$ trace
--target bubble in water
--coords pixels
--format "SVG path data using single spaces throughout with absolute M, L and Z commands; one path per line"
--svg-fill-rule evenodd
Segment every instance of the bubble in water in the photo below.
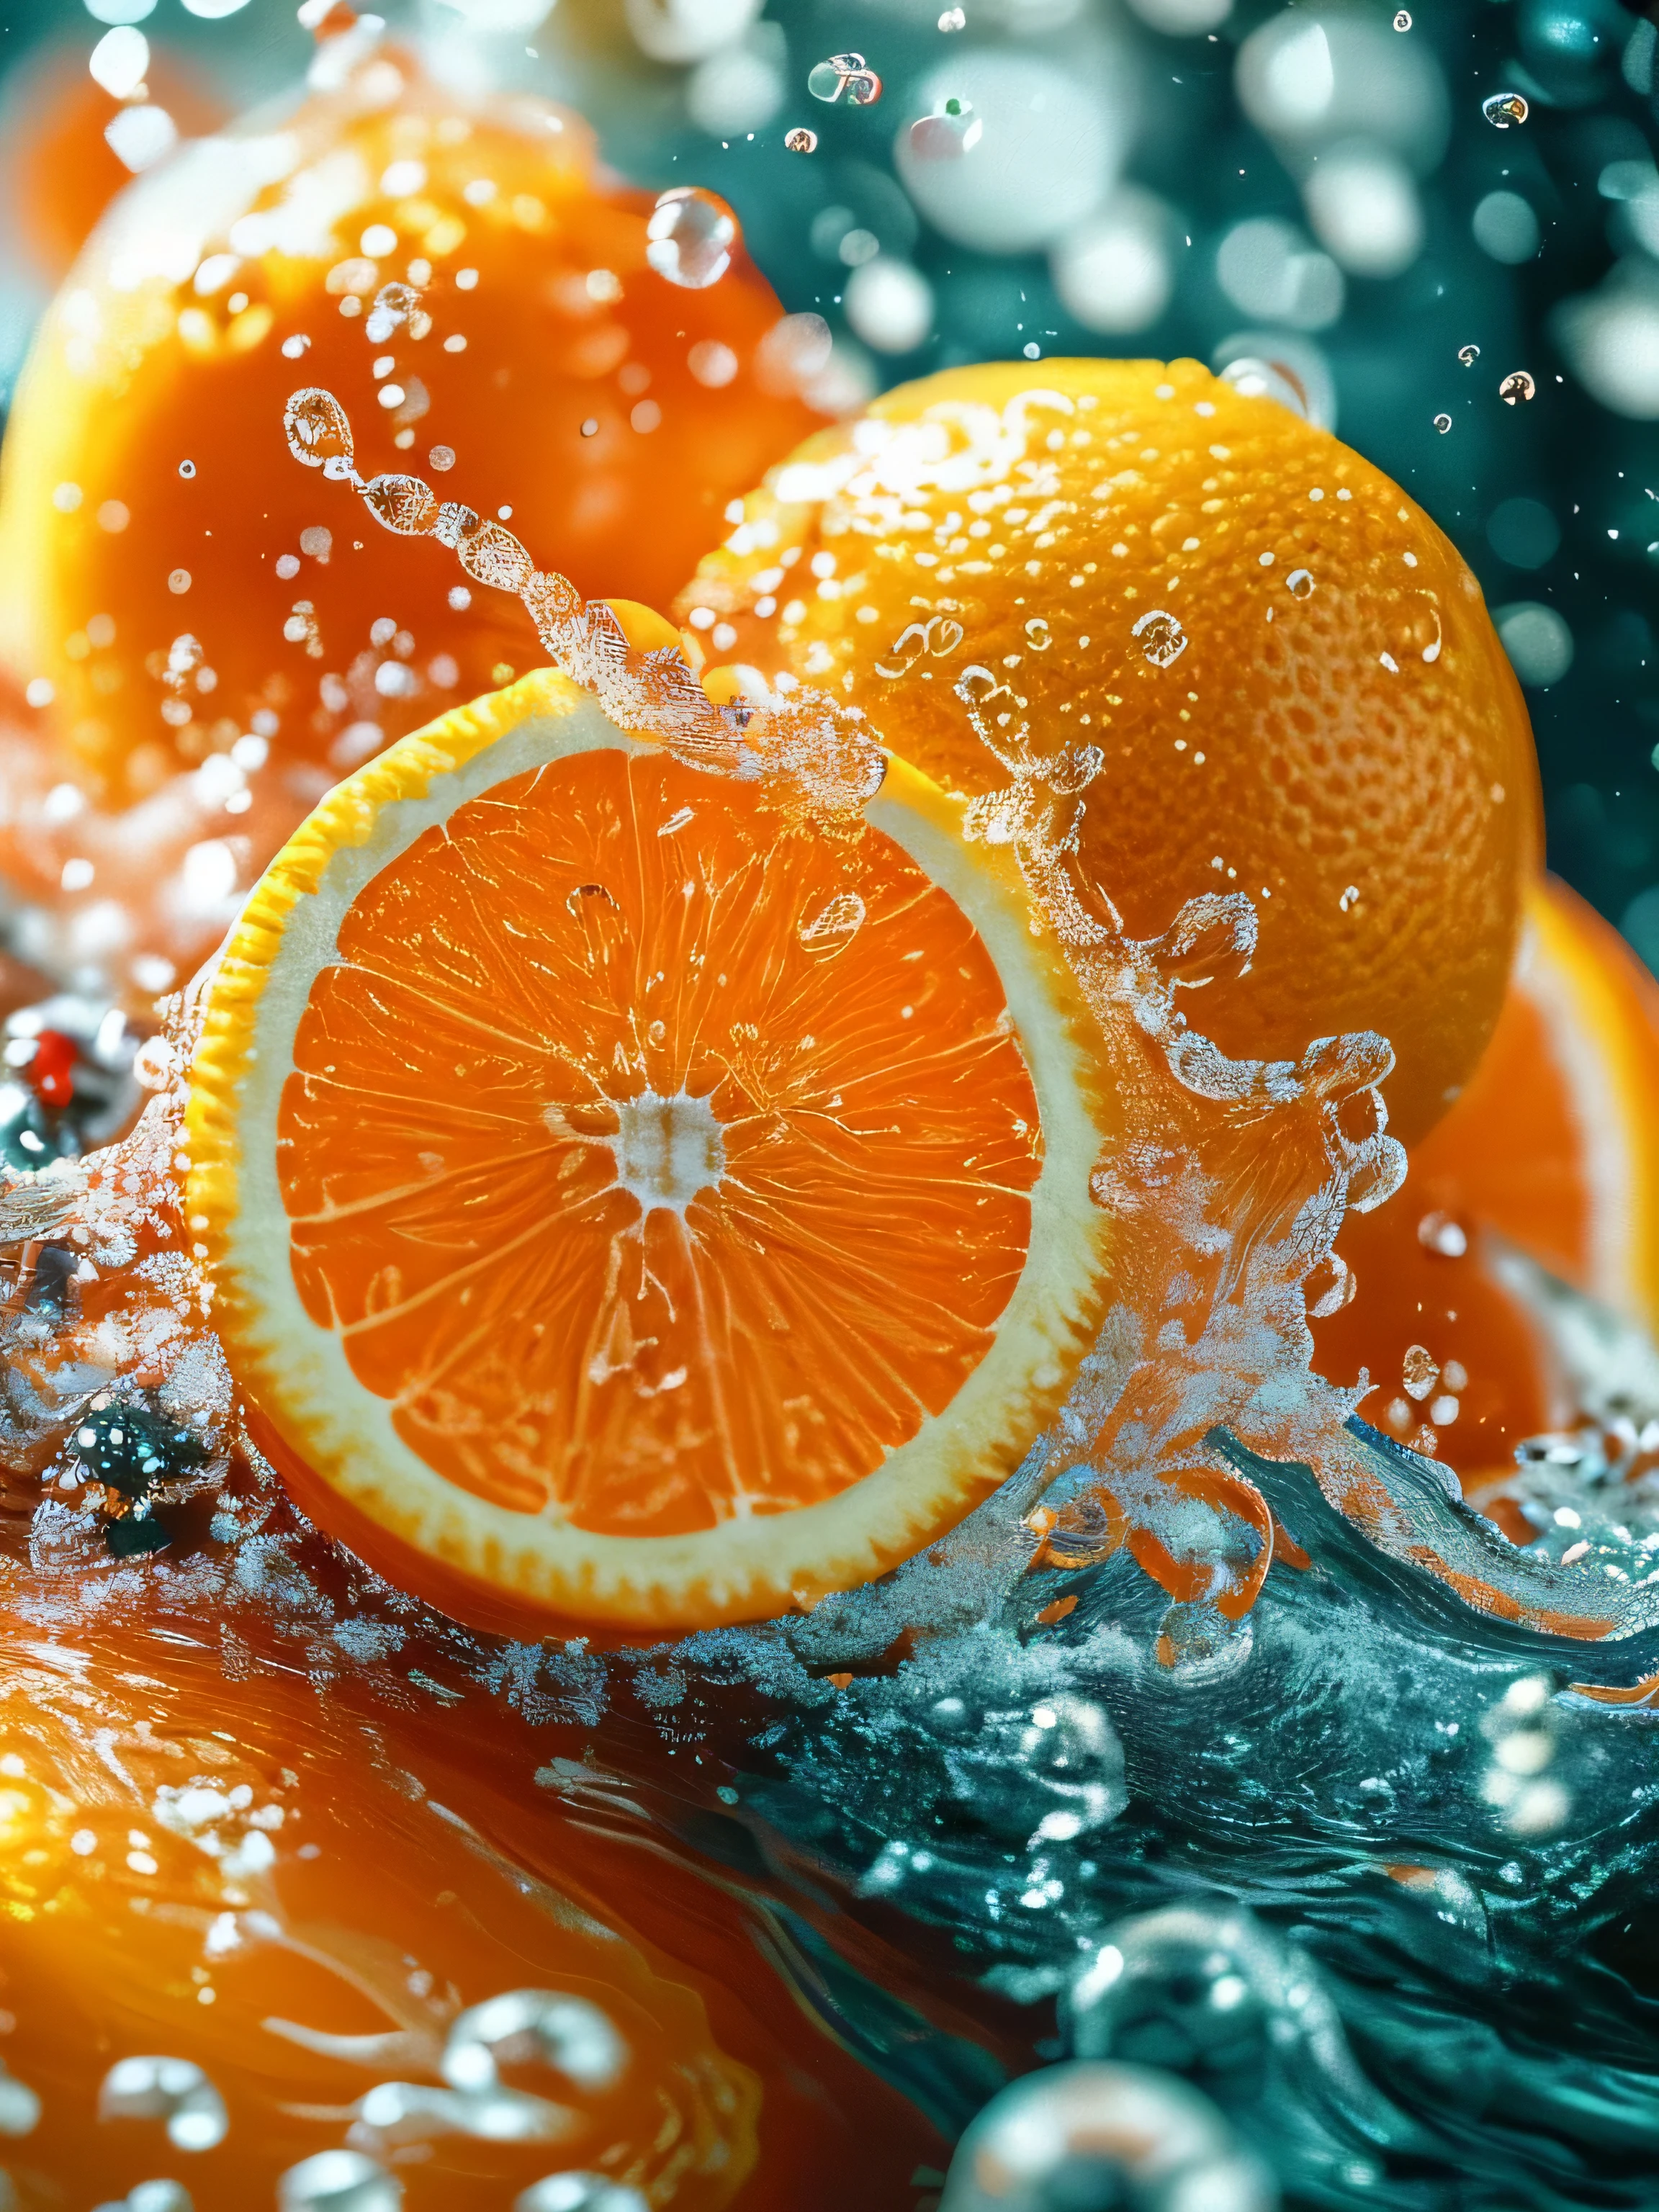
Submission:
M 1407 1350 L 1402 1361 L 1402 1385 L 1407 1395 L 1417 1401 L 1426 1398 L 1439 1377 L 1440 1367 L 1425 1346 L 1414 1344 Z
M 671 283 L 685 289 L 702 289 L 714 284 L 731 265 L 731 250 L 739 235 L 736 216 L 722 200 L 699 187 L 678 187 L 665 192 L 659 198 L 647 227 L 647 259 L 654 270 Z
M 1480 356 L 1480 349 L 1477 343 L 1469 343 L 1459 348 L 1457 356 L 1461 363 L 1467 368 L 1472 366 Z
M 168 2056 L 134 2056 L 118 2061 L 106 2075 L 99 2090 L 98 2113 L 100 2121 L 118 2118 L 161 2119 L 171 2143 L 182 2151 L 203 2152 L 218 2146 L 228 2130 L 228 2116 L 222 2098 L 204 2071 L 191 2061 Z
M 189 479 L 193 478 L 197 473 L 197 466 L 193 460 L 185 459 L 179 464 L 178 473 L 181 478 Z
M 591 2172 L 569 2172 L 548 2176 L 523 2192 L 514 2200 L 513 2212 L 650 2212 L 645 2197 L 630 2186 Z
M 927 161 L 959 159 L 978 143 L 983 134 L 982 118 L 975 114 L 969 103 L 954 97 L 947 99 L 939 110 L 911 124 L 908 141 L 912 155 Z
M 1316 587 L 1315 580 L 1310 571 L 1304 568 L 1292 570 L 1285 579 L 1286 586 L 1296 599 L 1304 600 L 1311 596 Z
M 1027 620 L 1024 629 L 1027 643 L 1035 650 L 1045 650 L 1054 642 L 1048 621 L 1042 617 L 1033 617 Z
M 1487 121 L 1501 130 L 1524 124 L 1529 116 L 1529 104 L 1522 94 L 1510 90 L 1489 95 L 1482 103 L 1482 112 Z
M 1247 356 L 1229 362 L 1220 373 L 1223 380 L 1229 383 L 1243 396 L 1267 398 L 1307 421 L 1312 419 L 1307 389 L 1287 363 Z
M 964 9 L 959 6 L 954 6 L 944 11 L 938 19 L 938 29 L 943 33 L 951 33 L 962 31 L 967 23 Z
M 479 2094 L 500 2085 L 501 2063 L 521 2065 L 533 2061 L 551 2067 L 586 2090 L 603 2091 L 611 2087 L 627 2063 L 628 2048 L 606 2014 L 582 1997 L 529 1988 L 505 1992 L 461 2012 L 451 2025 L 441 2063 L 441 2074 L 453 2088 Z
M 1185 650 L 1189 641 L 1178 618 L 1167 611 L 1153 609 L 1142 615 L 1132 627 L 1132 635 L 1140 641 L 1143 655 L 1149 663 L 1159 668 L 1170 667 Z
M 1519 403 L 1531 400 L 1535 395 L 1536 383 L 1530 373 L 1522 369 L 1509 373 L 1498 386 L 1499 397 L 1507 404 L 1512 406 Z
M 369 315 L 364 325 L 364 335 L 372 343 L 381 344 L 406 323 L 410 337 L 418 340 L 429 333 L 431 320 L 422 307 L 420 291 L 406 283 L 396 282 L 383 285 L 375 296 Z
M 439 503 L 429 485 L 414 476 L 385 474 L 374 477 L 365 489 L 363 497 L 378 520 L 387 529 L 401 534 L 431 534 L 436 528 Z
M 402 2185 L 374 2160 L 356 2150 L 334 2148 L 314 2154 L 286 2171 L 277 2180 L 277 2203 L 281 2212 L 398 2212 L 404 2199 Z
M 1402 9 L 1396 13 L 1393 20 L 1393 27 L 1396 32 L 1404 33 L 1409 31 L 1412 27 L 1413 19 L 1408 11 Z
M 1449 415 L 1444 413 L 1436 414 L 1433 419 L 1433 426 L 1441 435 L 1449 433 L 1453 426 L 1452 419 Z
M 818 957 L 826 957 L 840 951 L 851 942 L 866 919 L 866 904 L 856 893 L 846 892 L 835 896 L 811 918 L 804 917 L 797 926 L 799 941 L 808 952 Z
M 457 457 L 453 448 L 446 444 L 440 444 L 431 447 L 428 456 L 428 465 L 435 472 L 445 472 L 454 467 Z
M 861 52 L 848 52 L 836 54 L 814 66 L 808 76 L 808 90 L 816 99 L 832 104 L 844 97 L 850 106 L 872 106 L 882 97 L 881 78 L 868 68 Z
M 817 150 L 818 141 L 817 133 L 808 127 L 798 126 L 787 132 L 784 142 L 787 149 L 798 154 L 811 154 Z
M 354 452 L 352 434 L 345 412 L 333 395 L 322 388 L 312 387 L 295 392 L 289 399 L 284 412 L 284 428 L 293 458 L 310 467 L 326 467 L 331 462 L 350 468 Z

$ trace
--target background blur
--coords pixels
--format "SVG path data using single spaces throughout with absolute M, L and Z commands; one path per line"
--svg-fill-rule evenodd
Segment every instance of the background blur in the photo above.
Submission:
M 530 87 L 573 102 L 594 121 L 613 167 L 646 186 L 697 181 L 728 198 L 787 307 L 829 318 L 847 398 L 964 360 L 1041 353 L 1188 355 L 1298 387 L 1309 410 L 1392 472 L 1451 534 L 1480 577 L 1530 701 L 1544 769 L 1551 860 L 1659 967 L 1659 136 L 1656 18 L 1608 0 L 390 0 L 386 19 L 453 79 Z M 150 96 L 187 131 L 297 89 L 312 48 L 290 0 L 5 0 L 0 26 L 0 395 L 9 392 L 46 284 L 17 216 L 33 185 L 21 123 L 70 82 L 118 113 L 87 66 L 109 27 L 140 24 L 151 49 Z M 857 78 L 828 101 L 808 86 L 815 64 L 851 52 L 881 80 L 881 97 L 856 105 Z M 118 149 L 140 166 L 158 149 L 158 125 Z M 789 151 L 787 134 L 816 133 L 811 152 Z M 909 130 L 933 113 L 945 138 Z

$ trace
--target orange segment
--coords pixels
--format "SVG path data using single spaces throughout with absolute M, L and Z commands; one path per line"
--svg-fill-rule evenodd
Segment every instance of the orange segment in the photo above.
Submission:
M 1510 993 L 1491 1046 L 1455 1110 L 1413 1156 L 1413 1177 L 1429 1205 L 1462 1212 L 1497 1230 L 1571 1284 L 1659 1334 L 1659 988 L 1617 932 L 1559 879 L 1545 878 L 1528 896 L 1526 930 Z
M 682 617 L 713 660 L 816 684 L 865 710 L 889 747 L 953 791 L 994 791 L 1019 760 L 1082 799 L 1078 858 L 1139 937 L 1155 937 L 1188 897 L 1237 889 L 1258 904 L 1261 947 L 1247 972 L 1208 988 L 1198 1022 L 1230 1054 L 1294 1060 L 1312 1039 L 1369 1027 L 1391 1040 L 1398 1065 L 1383 1088 L 1396 1132 L 1411 1142 L 1438 1119 L 1477 1060 L 1500 1006 L 1538 837 L 1536 770 L 1522 698 L 1468 569 L 1427 516 L 1364 459 L 1271 400 L 1246 397 L 1194 362 L 1043 360 L 953 369 L 883 394 L 860 420 L 817 434 L 743 501 L 742 520 L 681 595 Z M 994 687 L 1000 760 L 974 733 L 969 707 Z
M 1372 1215 L 1350 1217 L 1339 1241 L 1358 1286 L 1349 1307 L 1315 1326 L 1317 1367 L 1334 1381 L 1350 1382 L 1363 1364 L 1378 1386 L 1363 1413 L 1400 1439 L 1433 1450 L 1481 1490 L 1505 1481 L 1517 1443 L 1577 1417 L 1544 1333 L 1493 1266 L 1492 1231 L 1571 1284 L 1653 1332 L 1659 1314 L 1659 993 L 1617 933 L 1562 883 L 1545 878 L 1529 891 L 1521 954 L 1492 1044 L 1456 1106 L 1412 1154 L 1409 1182 L 1397 1199 Z
M 621 735 L 574 688 L 548 674 L 447 719 L 340 788 L 290 844 L 248 908 L 214 991 L 192 1102 L 191 1209 L 214 1261 L 227 1348 L 318 1517 L 468 1617 L 557 1614 L 646 1630 L 758 1616 L 870 1577 L 933 1539 L 1004 1478 L 1042 1431 L 1098 1322 L 1106 1234 L 1088 1179 L 1109 1122 L 1092 1032 L 1058 952 L 1034 931 L 1012 864 L 961 839 L 959 807 L 896 763 L 860 822 L 836 832 L 800 817 L 773 784 L 714 778 Z

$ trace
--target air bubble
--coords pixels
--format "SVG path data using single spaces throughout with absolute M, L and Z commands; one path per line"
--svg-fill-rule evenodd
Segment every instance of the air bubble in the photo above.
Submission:
M 1480 349 L 1478 344 L 1471 343 L 1459 348 L 1457 357 L 1462 364 L 1467 368 L 1472 366 L 1480 356 Z
M 1407 1395 L 1418 1402 L 1426 1398 L 1439 1378 L 1440 1367 L 1425 1346 L 1413 1344 L 1405 1353 L 1402 1364 L 1402 1385 Z
M 1028 643 L 1033 650 L 1047 650 L 1054 641 L 1048 623 L 1043 617 L 1031 617 L 1026 622 L 1024 631 Z
M 197 474 L 197 466 L 193 460 L 185 459 L 179 464 L 178 473 L 181 478 L 189 479 L 194 478 Z
M 960 159 L 980 142 L 983 132 L 982 118 L 975 114 L 969 102 L 950 97 L 933 113 L 913 123 L 908 134 L 908 149 L 913 156 L 928 161 Z
M 796 126 L 787 132 L 783 142 L 787 149 L 798 154 L 809 155 L 816 152 L 818 143 L 817 134 L 811 129 L 804 126 Z
M 944 11 L 938 18 L 938 27 L 940 32 L 949 33 L 961 31 L 966 27 L 966 13 L 961 6 L 954 6 Z
M 832 897 L 816 915 L 801 920 L 797 927 L 798 939 L 808 952 L 820 957 L 834 955 L 851 942 L 866 919 L 866 909 L 864 901 L 855 893 L 845 892 Z
M 1399 33 L 1407 32 L 1412 28 L 1413 18 L 1408 11 L 1402 9 L 1396 13 L 1393 20 L 1393 28 Z
M 739 236 L 737 219 L 725 202 L 699 187 L 678 187 L 660 195 L 647 226 L 647 258 L 652 268 L 666 280 L 684 289 L 703 289 L 715 283 L 730 267 L 732 247 Z
M 1316 587 L 1316 582 L 1311 572 L 1305 568 L 1297 568 L 1290 573 L 1285 580 L 1287 589 L 1299 600 L 1305 600 L 1311 596 Z
M 403 2185 L 374 2160 L 354 2149 L 330 2148 L 301 2161 L 278 2177 L 277 2192 L 278 2212 L 398 2212 L 404 2202 Z
M 1530 401 L 1535 395 L 1536 387 L 1534 380 L 1529 372 L 1519 368 L 1505 376 L 1498 386 L 1498 395 L 1506 404 L 1512 406 L 1522 402 Z
M 421 306 L 421 294 L 410 284 L 399 282 L 385 284 L 376 295 L 363 333 L 371 343 L 383 344 L 395 331 L 407 325 L 410 337 L 418 340 L 430 332 L 430 319 Z
M 848 51 L 833 56 L 814 66 L 808 76 L 808 90 L 815 98 L 830 104 L 845 98 L 848 105 L 854 106 L 872 106 L 881 98 L 883 88 L 880 77 L 868 68 L 863 54 Z
M 1153 609 L 1142 615 L 1132 627 L 1132 635 L 1140 641 L 1142 654 L 1150 664 L 1159 668 L 1170 667 L 1187 648 L 1188 639 L 1178 618 L 1168 611 Z
M 1489 95 L 1482 103 L 1482 112 L 1487 121 L 1498 128 L 1504 129 L 1522 125 L 1527 121 L 1530 112 L 1529 104 L 1522 94 L 1510 90 Z
M 134 2056 L 118 2061 L 106 2075 L 99 2090 L 98 2115 L 100 2122 L 118 2118 L 161 2119 L 169 2140 L 179 2149 L 195 2152 L 211 2150 L 223 2140 L 228 2128 L 228 2115 L 222 2096 L 199 2066 L 184 2058 L 165 2056 Z
M 284 414 L 284 427 L 292 456 L 307 466 L 325 467 L 331 462 L 343 465 L 343 471 L 349 471 L 355 449 L 349 423 L 343 408 L 332 394 L 321 388 L 311 387 L 295 392 L 288 401 Z
M 422 479 L 409 475 L 383 474 L 374 478 L 364 489 L 364 500 L 382 526 L 396 533 L 415 535 L 431 534 L 435 531 L 440 504 L 430 487 Z

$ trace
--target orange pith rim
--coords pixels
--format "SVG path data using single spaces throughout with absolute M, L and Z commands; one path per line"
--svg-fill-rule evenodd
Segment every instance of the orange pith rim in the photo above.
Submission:
M 228 945 L 198 1057 L 191 1121 L 191 1210 L 217 1282 L 219 1321 L 234 1369 L 318 1516 L 464 1614 L 590 1620 L 632 1632 L 757 1617 L 869 1577 L 920 1547 L 988 1493 L 1042 1431 L 1100 1318 L 1109 1225 L 1088 1197 L 1089 1173 L 1109 1127 L 1098 1041 L 1003 857 L 963 843 L 954 802 L 897 765 L 860 823 L 837 835 L 792 817 L 771 787 L 701 774 L 617 732 L 580 692 L 545 674 L 434 725 L 333 793 L 274 865 Z

